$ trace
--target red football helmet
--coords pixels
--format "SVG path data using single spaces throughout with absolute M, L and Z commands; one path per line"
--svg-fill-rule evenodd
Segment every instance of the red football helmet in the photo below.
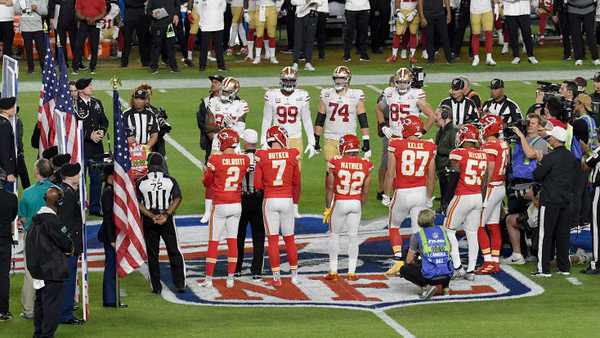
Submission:
M 501 118 L 497 115 L 487 114 L 480 119 L 480 123 L 482 124 L 482 128 L 483 136 L 486 137 L 492 136 L 498 134 L 502 131 L 503 127 L 503 122 Z
M 423 135 L 424 127 L 423 123 L 419 117 L 412 115 L 403 118 L 399 121 L 402 125 L 402 134 L 403 138 L 407 138 L 411 136 L 421 137 Z
M 464 124 L 458 131 L 456 137 L 456 146 L 461 147 L 464 142 L 471 142 L 475 143 L 480 144 L 480 131 L 475 125 L 471 124 Z
M 347 134 L 340 138 L 338 148 L 340 154 L 343 154 L 351 152 L 359 152 L 360 150 L 360 141 L 358 137 L 354 135 L 350 134 Z
M 224 151 L 226 149 L 231 148 L 235 148 L 239 143 L 239 136 L 235 130 L 229 128 L 225 128 L 220 131 L 217 136 L 219 143 L 220 147 L 220 151 Z
M 266 134 L 266 138 L 267 144 L 271 143 L 272 142 L 276 142 L 280 144 L 283 148 L 287 148 L 288 144 L 288 134 L 286 130 L 282 127 L 278 126 L 272 126 L 267 130 Z

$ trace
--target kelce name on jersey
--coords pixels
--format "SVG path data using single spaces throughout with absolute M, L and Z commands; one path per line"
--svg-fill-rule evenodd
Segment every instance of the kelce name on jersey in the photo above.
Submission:
M 408 148 L 415 149 L 424 149 L 424 144 L 422 143 L 418 143 L 408 142 Z
M 348 162 L 341 162 L 340 164 L 342 169 L 359 170 L 363 170 L 363 165 L 362 163 Z
M 289 158 L 289 153 L 287 152 L 277 152 L 273 153 L 268 153 L 268 158 L 271 159 L 285 159 Z
M 485 160 L 486 158 L 486 154 L 484 153 L 477 153 L 469 152 L 468 154 L 469 158 L 477 159 L 481 160 Z
M 230 165 L 244 165 L 245 163 L 245 159 L 241 158 L 226 158 L 222 159 L 222 164 L 225 165 L 229 166 Z

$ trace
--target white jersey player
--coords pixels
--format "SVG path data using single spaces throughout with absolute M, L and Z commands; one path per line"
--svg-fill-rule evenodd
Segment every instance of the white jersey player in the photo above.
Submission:
M 261 132 L 261 142 L 263 149 L 267 149 L 266 140 L 266 131 L 272 126 L 278 126 L 282 127 L 287 131 L 289 139 L 288 140 L 290 148 L 295 148 L 301 153 L 303 150 L 302 127 L 304 127 L 308 140 L 308 145 L 304 151 L 310 158 L 317 154 L 314 147 L 315 143 L 314 133 L 310 110 L 310 97 L 307 91 L 296 88 L 297 84 L 297 72 L 294 68 L 287 66 L 282 69 L 280 76 L 280 89 L 271 89 L 266 92 Z
M 407 68 L 399 68 L 394 75 L 394 86 L 386 88 L 382 94 L 382 98 L 376 107 L 376 113 L 378 117 L 378 121 L 386 121 L 386 126 L 382 128 L 382 131 L 387 138 L 391 138 L 391 131 L 389 127 L 394 124 L 398 124 L 401 119 L 411 115 L 419 117 L 422 112 L 427 118 L 424 129 L 429 130 L 434 121 L 434 114 L 433 110 L 426 100 L 426 92 L 422 89 L 412 88 L 411 85 L 413 78 L 412 72 Z M 386 117 L 384 112 L 389 112 Z
M 240 87 L 239 81 L 232 77 L 226 77 L 221 84 L 220 95 L 210 98 L 207 107 L 210 115 L 209 120 L 212 120 L 220 129 L 225 128 L 231 128 L 241 136 L 246 128 L 245 117 L 249 110 L 247 102 L 237 97 Z M 212 150 L 219 152 L 218 138 L 213 138 Z
M 356 136 L 357 119 L 361 130 L 363 143 L 361 150 L 362 150 L 368 159 L 371 155 L 369 139 L 368 121 L 364 102 L 365 98 L 363 91 L 359 89 L 353 89 L 349 88 L 351 77 L 351 72 L 349 68 L 345 66 L 339 66 L 334 69 L 333 75 L 334 87 L 323 89 L 321 93 L 320 109 L 315 124 L 315 149 L 320 151 L 320 137 L 324 135 L 325 139 L 324 149 L 323 150 L 326 162 L 338 154 L 338 142 L 341 137 L 348 134 Z

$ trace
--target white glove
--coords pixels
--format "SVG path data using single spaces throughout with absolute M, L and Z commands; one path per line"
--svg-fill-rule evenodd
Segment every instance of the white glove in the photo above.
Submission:
M 263 143 L 261 146 L 261 149 L 264 150 L 268 150 L 269 148 L 267 143 Z
M 391 198 L 385 194 L 382 197 L 382 205 L 388 208 L 390 207 L 391 203 Z
M 407 23 L 408 22 L 412 22 L 415 17 L 416 17 L 417 13 L 416 9 L 415 11 L 414 9 L 413 12 L 412 10 L 406 18 Z
M 397 10 L 396 12 L 397 22 L 401 24 L 403 24 L 406 20 L 406 19 L 403 14 L 402 14 L 400 10 Z
M 304 154 L 308 154 L 308 158 L 310 159 L 319 153 L 314 147 L 314 145 L 310 144 L 305 148 Z
M 228 128 L 230 128 L 236 123 L 236 119 L 231 115 L 225 115 L 223 119 L 223 125 Z
M 372 155 L 372 151 L 371 150 L 367 150 L 369 151 L 365 152 L 363 157 L 366 159 L 370 159 Z
M 385 136 L 386 138 L 390 139 L 394 136 L 393 135 L 392 131 L 390 127 L 384 126 L 386 127 L 382 127 L 382 132 Z
M 244 9 L 244 11 L 243 18 L 246 23 L 249 23 L 250 21 L 250 17 L 247 9 Z
M 429 209 L 431 209 L 433 206 L 433 197 L 430 199 L 428 198 L 425 204 L 425 207 Z

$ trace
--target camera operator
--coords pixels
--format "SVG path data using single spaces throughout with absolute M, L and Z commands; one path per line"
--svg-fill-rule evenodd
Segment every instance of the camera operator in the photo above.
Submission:
M 465 96 L 465 81 L 459 77 L 452 80 L 451 85 L 450 96 L 440 102 L 440 106 L 447 106 L 451 108 L 452 120 L 459 126 L 467 123 L 476 121 L 478 118 L 478 110 L 474 102 Z
M 542 138 L 541 134 L 543 121 L 540 115 L 535 113 L 528 114 L 526 134 L 523 133 L 518 127 L 514 126 L 510 128 L 518 139 L 513 150 L 511 160 L 511 175 L 509 176 L 508 199 L 508 214 L 506 217 L 506 222 L 507 230 L 513 251 L 511 256 L 502 261 L 507 264 L 525 264 L 526 262 L 522 254 L 521 245 L 521 231 L 527 228 L 526 220 L 528 207 L 530 203 L 531 196 L 526 197 L 521 187 L 526 187 L 533 183 L 533 173 L 539 160 L 548 152 L 548 143 Z
M 520 108 L 516 102 L 507 97 L 504 90 L 505 86 L 504 81 L 500 79 L 493 79 L 490 83 L 490 99 L 485 102 L 482 107 L 482 112 L 487 112 L 501 117 L 505 125 L 511 125 L 516 122 L 522 120 L 523 118 Z
M 449 156 L 450 152 L 456 147 L 456 135 L 458 131 L 458 127 L 454 124 L 451 109 L 449 106 L 439 106 L 435 113 L 435 122 L 439 129 L 436 135 L 435 142 L 437 149 L 435 160 L 436 172 L 440 187 L 441 205 L 448 205 L 449 201 L 445 201 L 444 199 L 448 194 L 446 194 L 448 182 L 448 171 L 450 163 Z

